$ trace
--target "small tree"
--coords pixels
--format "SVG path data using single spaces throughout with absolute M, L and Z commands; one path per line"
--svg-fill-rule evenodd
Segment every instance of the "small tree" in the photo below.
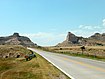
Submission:
M 82 55 L 85 49 L 85 46 L 82 46 L 81 49 L 82 51 Z

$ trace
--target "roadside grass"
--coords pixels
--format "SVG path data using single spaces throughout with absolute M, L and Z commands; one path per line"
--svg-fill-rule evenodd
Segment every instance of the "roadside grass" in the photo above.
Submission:
M 69 47 L 37 47 L 37 48 L 42 50 L 51 52 L 56 53 L 70 55 L 71 56 L 80 57 L 92 59 L 101 61 L 105 61 L 105 46 L 86 46 L 86 49 L 82 52 L 80 48 L 80 46 L 73 46 Z
M 0 74 L 6 70 L 7 70 L 12 68 L 14 64 L 12 59 L 1 59 L 0 57 Z
M 0 79 L 71 79 L 69 78 L 63 73 L 59 70 L 46 60 L 42 57 L 39 55 L 35 53 L 37 57 L 32 59 L 33 60 L 28 61 L 24 60 L 26 59 L 21 57 L 22 58 L 0 58 Z M 25 51 L 25 53 L 27 53 L 30 51 L 26 51 L 28 50 L 22 47 L 22 48 L 23 49 L 19 48 L 19 51 L 22 50 L 21 52 Z
M 92 55 L 86 54 L 80 54 L 73 52 L 57 52 L 55 53 L 63 54 L 71 56 L 79 57 L 91 59 L 95 60 L 104 61 L 105 63 L 105 59 L 103 58 Z
M 33 59 L 29 61 L 25 61 L 25 58 L 22 63 L 21 61 L 15 59 L 15 63 L 13 64 L 12 62 L 10 66 L 8 65 L 9 63 L 5 65 L 2 65 L 3 68 L 3 66 L 7 69 L 4 69 L 2 73 L 0 74 L 2 75 L 1 79 L 71 79 L 69 78 L 56 68 L 50 63 L 43 58 L 37 54 L 37 56 L 36 54 L 37 58 L 33 58 Z M 8 60 L 6 60 L 7 63 Z M 4 71 L 4 74 L 1 74 L 3 73 Z

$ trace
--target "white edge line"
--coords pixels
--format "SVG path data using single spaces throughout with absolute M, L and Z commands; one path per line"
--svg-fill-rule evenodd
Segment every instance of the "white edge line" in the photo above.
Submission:
M 67 73 L 62 69 L 56 65 L 48 59 L 45 57 L 40 54 L 43 58 L 45 58 L 45 59 L 56 67 L 69 77 L 72 79 L 76 79 L 73 77 Z M 27 48 L 33 51 L 35 50 L 33 50 L 29 48 Z M 37 53 L 37 52 L 36 51 L 36 53 Z M 38 54 L 39 54 L 39 53 L 38 52 Z
M 48 59 L 45 57 L 41 55 L 43 58 L 44 58 L 56 67 L 69 77 L 72 79 L 76 79 L 74 78 L 63 70 L 52 62 Z

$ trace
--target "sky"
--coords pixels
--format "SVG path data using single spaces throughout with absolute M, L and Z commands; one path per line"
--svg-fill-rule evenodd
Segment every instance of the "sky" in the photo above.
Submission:
M 88 37 L 92 35 L 97 32 L 100 33 L 105 33 L 105 0 L 0 0 L 0 36 L 5 36 L 12 35 L 14 32 L 18 32 L 20 35 L 29 37 L 33 42 L 39 44 L 37 45 L 45 46 L 56 45 L 56 44 L 61 42 L 64 41 L 68 32 L 72 32 L 74 34 L 78 36 Z

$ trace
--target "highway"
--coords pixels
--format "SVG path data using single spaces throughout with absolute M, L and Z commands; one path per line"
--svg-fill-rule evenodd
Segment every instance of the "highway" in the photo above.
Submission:
M 72 79 L 105 79 L 105 62 L 93 60 L 91 59 L 82 58 L 78 57 L 68 56 L 66 55 L 53 53 L 40 50 L 31 48 L 28 48 L 34 51 L 39 54 L 51 63 L 58 68 L 68 76 Z

